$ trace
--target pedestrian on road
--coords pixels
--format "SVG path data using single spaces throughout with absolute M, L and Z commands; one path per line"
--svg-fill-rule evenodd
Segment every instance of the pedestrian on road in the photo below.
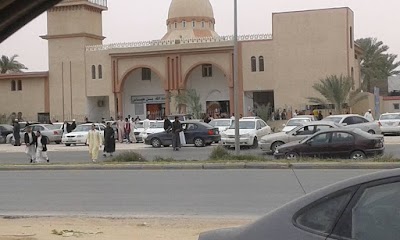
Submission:
M 92 124 L 92 127 L 88 134 L 87 143 L 88 141 L 89 149 L 89 153 L 92 161 L 95 162 L 97 161 L 98 157 L 98 155 L 101 143 L 102 143 L 102 139 L 100 134 L 99 131 L 96 130 L 96 128 L 95 124 Z
M 105 154 L 109 153 L 111 157 L 115 151 L 115 138 L 114 134 L 115 134 L 113 129 L 111 126 L 110 121 L 109 123 L 108 121 L 107 126 L 104 131 L 104 151 L 103 155 L 104 157 L 108 156 Z
M 179 134 L 182 130 L 182 125 L 179 120 L 179 117 L 177 116 L 175 116 L 175 120 L 173 124 L 172 125 L 172 146 L 174 151 L 179 151 L 180 145 L 180 138 Z
M 370 109 L 365 113 L 364 117 L 371 122 L 375 121 L 374 120 L 374 118 L 372 114 L 372 110 Z
M 172 127 L 172 124 L 167 115 L 165 115 L 164 118 L 164 130 L 167 132 L 171 131 Z
M 124 124 L 121 118 L 122 117 L 117 117 L 117 124 L 118 136 L 118 140 L 121 144 L 122 143 L 124 138 L 123 139 L 124 131 Z
M 124 127 L 125 137 L 127 141 L 128 144 L 131 143 L 130 138 L 131 129 L 131 125 L 129 119 L 127 118 L 125 118 Z
M 15 141 L 14 146 L 21 146 L 20 133 L 20 125 L 18 121 L 18 119 L 15 119 L 14 123 L 13 124 L 13 136 Z
M 40 131 L 37 131 L 36 136 L 37 138 L 35 148 L 36 146 L 36 157 L 35 161 L 36 163 L 45 162 L 49 162 L 49 159 L 47 153 L 47 143 L 48 145 L 47 138 L 45 137 L 43 137 Z
M 35 161 L 36 155 L 36 137 L 34 133 L 32 132 L 32 128 L 31 126 L 27 126 L 26 128 L 26 132 L 24 136 L 24 140 L 26 147 L 25 153 L 27 154 L 30 160 L 30 163 L 32 163 Z

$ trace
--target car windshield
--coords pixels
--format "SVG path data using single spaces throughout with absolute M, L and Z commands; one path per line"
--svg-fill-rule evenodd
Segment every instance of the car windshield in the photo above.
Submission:
M 73 131 L 74 132 L 89 132 L 91 129 L 91 125 L 80 125 L 76 127 Z
M 151 123 L 150 128 L 164 128 L 164 122 L 153 122 L 155 123 Z
M 55 126 L 50 124 L 47 124 L 43 125 L 44 127 L 50 130 L 57 130 L 61 128 L 59 126 Z
M 340 122 L 342 119 L 342 117 L 328 117 L 323 120 L 328 121 L 329 121 L 337 123 L 341 123 Z
M 13 127 L 8 125 L 2 125 L 6 131 L 13 131 Z
M 239 124 L 239 129 L 255 129 L 255 122 L 253 121 L 240 121 Z M 230 129 L 235 129 L 235 123 L 233 123 L 230 127 Z
M 231 120 L 227 119 L 228 120 L 214 120 L 209 123 L 211 126 L 216 127 L 227 127 L 231 126 Z
M 135 124 L 135 127 L 136 129 L 140 128 L 144 128 L 144 123 L 143 122 L 139 122 Z
M 400 120 L 400 114 L 384 114 L 380 116 L 380 120 Z
M 291 121 L 290 119 L 286 125 L 287 126 L 300 126 L 308 122 L 310 122 L 310 119 L 291 119 Z

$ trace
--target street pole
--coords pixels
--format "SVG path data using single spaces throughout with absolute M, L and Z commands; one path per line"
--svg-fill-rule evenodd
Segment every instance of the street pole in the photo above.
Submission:
M 240 117 L 239 110 L 239 88 L 238 73 L 239 75 L 238 67 L 239 63 L 238 54 L 238 23 L 237 0 L 234 0 L 234 103 L 235 125 L 235 154 L 238 155 L 240 154 L 240 145 L 239 124 L 239 115 Z

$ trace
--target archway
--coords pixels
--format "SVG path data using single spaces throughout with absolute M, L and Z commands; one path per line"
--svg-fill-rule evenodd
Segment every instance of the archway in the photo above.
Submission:
M 186 75 L 185 78 L 185 83 L 186 89 L 194 89 L 200 96 L 200 100 L 203 107 L 204 112 L 214 117 L 230 116 L 230 78 L 223 69 L 216 64 L 207 63 L 205 64 L 198 64 L 192 67 Z
M 126 74 L 119 86 L 122 99 L 122 110 L 124 117 L 130 116 L 133 117 L 138 117 L 141 119 L 145 119 L 148 115 L 150 119 L 161 119 L 165 112 L 165 108 L 166 100 L 164 87 L 164 81 L 158 72 L 151 68 L 142 66 L 144 67 L 140 67 L 134 68 Z

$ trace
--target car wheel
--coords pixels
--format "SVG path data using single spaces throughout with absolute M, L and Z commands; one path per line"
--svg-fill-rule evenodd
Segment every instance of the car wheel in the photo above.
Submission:
M 58 144 L 61 144 L 61 141 L 57 141 L 54 143 Z
M 257 149 L 258 147 L 258 139 L 255 137 L 253 141 L 253 145 L 250 147 L 253 149 Z
M 299 158 L 299 154 L 298 154 L 294 152 L 290 152 L 285 154 L 285 158 L 288 160 L 297 160 Z
M 151 143 L 152 147 L 156 148 L 160 148 L 162 144 L 161 145 L 161 140 L 157 138 L 153 138 L 151 141 Z
M 205 143 L 203 139 L 201 138 L 196 138 L 195 137 L 194 142 L 195 147 L 204 147 L 205 145 Z
M 278 147 L 284 144 L 283 142 L 277 142 L 273 143 L 271 147 L 271 151 L 274 153 Z
M 72 145 L 70 144 L 65 144 L 65 146 L 67 146 L 68 147 Z
M 355 160 L 361 160 L 366 159 L 366 156 L 364 152 L 360 151 L 354 151 L 352 154 L 351 152 L 350 159 Z
M 369 130 L 368 133 L 373 134 L 375 134 L 375 131 L 371 130 Z

